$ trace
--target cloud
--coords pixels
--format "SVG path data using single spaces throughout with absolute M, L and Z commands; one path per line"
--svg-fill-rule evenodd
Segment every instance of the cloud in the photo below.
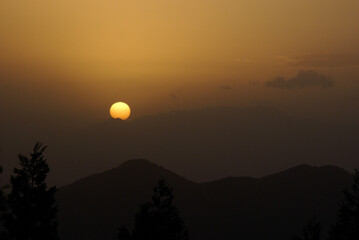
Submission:
M 321 54 L 310 54 L 291 56 L 278 56 L 279 60 L 286 62 L 288 65 L 298 67 L 306 67 L 310 68 L 315 67 L 342 67 L 359 65 L 359 54 L 345 53 L 323 53 Z
M 305 88 L 318 87 L 327 88 L 333 86 L 333 84 L 332 80 L 328 77 L 317 73 L 317 72 L 310 70 L 304 71 L 306 70 L 302 70 L 294 77 L 286 80 L 285 78 L 279 76 L 266 82 L 265 85 L 267 87 L 279 88 L 284 89 Z

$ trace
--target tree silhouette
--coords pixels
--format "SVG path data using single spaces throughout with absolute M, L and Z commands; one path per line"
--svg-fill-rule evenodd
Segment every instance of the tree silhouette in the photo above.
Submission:
M 4 187 L 0 186 L 0 214 L 4 211 L 5 207 L 5 196 L 3 192 L 3 188 Z M 1 166 L 0 167 L 0 174 L 1 174 L 3 170 Z
M 6 200 L 5 195 L 3 191 L 4 186 L 0 186 L 0 239 L 5 239 L 6 235 L 6 232 L 5 232 L 3 223 L 5 214 L 6 206 Z M 0 165 L 0 175 L 2 172 L 2 168 Z
M 179 215 L 179 211 L 173 203 L 174 196 L 172 190 L 162 177 L 158 182 L 153 191 L 152 201 L 142 204 L 138 213 L 136 214 L 135 219 L 134 229 L 131 236 L 128 230 L 125 226 L 120 227 L 118 236 L 120 240 L 129 240 L 127 239 L 136 240 L 188 240 L 188 233 L 182 220 Z
M 36 143 L 29 158 L 23 155 L 19 154 L 18 157 L 20 161 L 20 169 L 15 168 L 10 180 L 12 189 L 8 197 L 8 204 L 10 212 L 7 216 L 5 224 L 9 234 L 9 239 L 24 240 L 57 240 L 57 224 L 56 220 L 57 208 L 55 204 L 55 197 L 56 187 L 47 188 L 45 181 L 49 170 L 44 154 L 46 147 L 40 143 Z
M 126 227 L 127 226 L 122 225 L 119 229 L 118 239 L 123 240 L 131 240 L 132 238 L 132 237 L 129 231 Z
M 313 219 L 309 221 L 307 225 L 303 228 L 301 237 L 297 236 L 292 238 L 292 240 L 318 240 L 320 239 L 321 227 L 319 221 L 318 223 L 314 217 L 313 218 Z
M 359 172 L 356 168 L 354 175 L 354 182 L 352 186 L 352 191 L 345 189 L 344 192 L 345 198 L 341 205 L 337 219 L 337 223 L 331 228 L 329 240 L 359 240 Z

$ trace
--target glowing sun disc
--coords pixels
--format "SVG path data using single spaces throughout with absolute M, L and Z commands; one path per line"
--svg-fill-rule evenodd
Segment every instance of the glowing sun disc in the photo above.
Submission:
M 131 113 L 130 107 L 125 103 L 123 102 L 117 102 L 113 104 L 110 109 L 110 114 L 113 119 L 119 119 L 124 120 L 128 119 Z

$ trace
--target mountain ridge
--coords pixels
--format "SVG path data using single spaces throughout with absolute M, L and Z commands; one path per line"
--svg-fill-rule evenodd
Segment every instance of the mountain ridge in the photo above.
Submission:
M 236 239 L 240 238 L 264 240 L 275 239 L 287 239 L 298 232 L 314 213 L 323 224 L 323 229 L 327 230 L 330 224 L 334 222 L 337 209 L 342 198 L 342 188 L 351 186 L 352 176 L 344 170 L 333 166 L 319 167 L 312 167 L 305 165 L 289 169 L 261 178 L 239 177 L 230 177 L 210 182 L 198 183 L 190 181 L 162 167 L 147 160 L 140 159 L 127 161 L 114 169 L 90 176 L 74 183 L 60 188 L 57 197 L 59 205 L 59 226 L 61 238 L 70 240 L 81 239 L 96 240 L 94 239 L 112 240 L 116 239 L 116 230 L 122 223 L 132 227 L 134 215 L 139 209 L 139 205 L 144 202 L 150 200 L 153 188 L 159 178 L 163 176 L 174 189 L 175 201 L 189 230 L 191 239 Z M 260 227 L 261 231 L 253 230 Z
M 73 175 L 82 175 L 97 171 L 99 166 L 103 169 L 109 169 L 126 160 L 136 158 L 142 158 L 149 159 L 194 181 L 201 182 L 213 180 L 228 176 L 241 176 L 245 174 L 254 177 L 260 177 L 279 170 L 288 168 L 303 163 L 314 165 L 322 165 L 327 164 L 349 166 L 353 165 L 354 156 L 358 156 L 358 150 L 353 143 L 357 137 L 355 131 L 339 126 L 291 116 L 271 107 L 233 108 L 213 108 L 165 113 L 141 118 L 130 121 L 118 121 L 110 119 L 94 127 L 89 128 L 70 138 L 66 135 L 63 141 L 55 144 L 65 150 L 53 154 L 54 158 L 58 158 L 64 155 L 63 151 L 72 152 L 70 156 L 65 155 L 54 167 L 61 169 L 74 163 L 81 165 L 84 170 L 80 173 L 72 172 L 67 167 L 66 176 Z
M 96 173 L 91 174 L 82 178 L 78 179 L 73 182 L 60 187 L 63 188 L 89 178 L 99 176 L 103 174 L 111 173 L 121 168 L 129 166 L 133 167 L 137 164 L 141 164 L 149 166 L 157 167 L 164 171 L 168 171 L 176 175 L 181 178 L 185 179 L 190 182 L 197 184 L 207 184 L 213 182 L 224 181 L 236 179 L 241 178 L 239 179 L 258 180 L 269 178 L 286 173 L 289 171 L 298 170 L 305 170 L 324 169 L 341 171 L 343 173 L 349 174 L 349 172 L 339 167 L 333 165 L 313 166 L 306 164 L 302 164 L 270 174 L 261 177 L 237 176 L 229 176 L 213 180 L 201 182 L 198 182 L 187 179 L 177 174 L 172 171 L 167 169 L 160 165 L 152 162 L 146 159 L 140 158 L 138 159 L 131 159 L 122 163 L 116 167 Z

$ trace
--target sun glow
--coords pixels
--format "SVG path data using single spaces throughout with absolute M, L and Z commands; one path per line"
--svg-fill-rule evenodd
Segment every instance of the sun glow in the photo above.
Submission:
M 117 102 L 113 104 L 110 109 L 110 114 L 113 119 L 119 119 L 124 120 L 128 119 L 131 113 L 130 107 L 125 103 L 123 102 Z

